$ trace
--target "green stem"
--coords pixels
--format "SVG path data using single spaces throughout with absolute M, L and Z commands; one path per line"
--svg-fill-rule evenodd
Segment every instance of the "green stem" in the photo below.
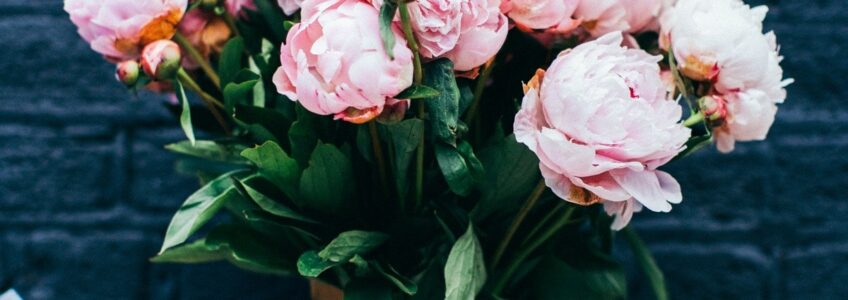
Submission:
M 409 47 L 413 53 L 414 57 L 414 84 L 421 84 L 423 81 L 423 70 L 418 43 L 413 33 L 410 16 L 406 1 L 399 1 L 399 12 L 402 24 L 402 28 Z M 425 148 L 425 140 L 424 135 L 421 135 L 416 155 L 415 199 L 415 209 L 421 208 L 423 201 L 423 192 Z M 426 116 L 424 101 L 418 101 L 418 118 L 424 120 Z
M 521 265 L 529 256 L 531 254 L 546 242 L 568 223 L 571 216 L 575 212 L 575 207 L 571 206 L 565 212 L 559 220 L 545 231 L 542 234 L 539 238 L 533 240 L 533 242 L 519 252 L 505 270 L 502 275 L 496 283 L 493 290 L 494 295 L 499 295 L 506 286 L 509 280 Z
M 225 22 L 236 37 L 240 36 L 240 33 L 236 25 L 236 22 L 232 16 L 228 13 L 223 13 L 222 16 Z
M 510 226 L 506 232 L 494 255 L 489 269 L 494 270 L 498 264 L 509 244 L 526 217 L 538 201 L 540 197 L 544 192 L 546 188 L 544 180 L 542 180 L 531 193 L 521 208 Z
M 691 116 L 683 122 L 683 125 L 687 127 L 692 127 L 701 123 L 705 120 L 705 116 L 704 116 L 703 112 L 697 112 Z
M 471 125 L 474 120 L 475 120 L 481 99 L 488 81 L 494 68 L 494 58 L 493 58 L 483 66 L 483 70 L 476 84 L 474 92 L 474 97 L 473 101 L 466 114 L 465 124 Z
M 192 44 L 189 40 L 179 33 L 175 33 L 173 40 L 180 45 L 183 50 L 191 57 L 193 61 L 197 63 L 206 75 L 215 86 L 219 90 L 221 90 L 220 79 L 218 75 L 206 59 Z
M 368 122 L 368 125 L 371 137 L 371 141 L 374 153 L 375 159 L 378 164 L 380 180 L 380 189 L 382 190 L 384 198 L 389 198 L 388 186 L 389 186 L 388 182 L 387 167 L 384 156 L 382 147 L 379 139 L 378 130 L 376 123 L 376 121 Z M 403 207 L 403 203 L 401 203 L 401 207 Z
M 197 94 L 206 105 L 208 109 L 227 135 L 231 135 L 231 131 L 227 125 L 225 118 L 221 115 L 218 109 L 223 109 L 224 105 L 218 100 L 204 91 L 184 69 L 180 68 L 177 74 L 177 79 L 187 88 Z
M 637 233 L 630 227 L 627 227 L 620 231 L 630 245 L 635 258 L 648 278 L 657 300 L 667 300 L 668 298 L 664 278 L 662 273 L 643 241 L 639 237 Z
M 532 237 L 537 235 L 541 229 L 545 228 L 545 225 L 549 223 L 557 214 L 561 209 L 567 205 L 565 201 L 559 201 L 559 203 L 539 222 L 536 225 L 525 237 L 525 239 L 521 242 L 520 246 L 525 246 L 530 242 Z

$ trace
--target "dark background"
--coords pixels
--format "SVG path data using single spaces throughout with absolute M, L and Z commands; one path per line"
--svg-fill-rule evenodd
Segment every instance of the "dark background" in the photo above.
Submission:
M 133 97 L 113 79 L 113 70 L 78 37 L 59 0 L 0 0 L 0 289 L 13 285 L 27 299 L 170 299 L 233 298 L 302 299 L 307 292 L 303 281 L 250 274 L 224 264 L 189 266 L 152 265 L 146 259 L 156 253 L 172 213 L 196 187 L 196 180 L 174 173 L 174 156 L 163 151 L 162 145 L 184 138 L 176 121 L 161 107 L 161 99 L 147 95 Z M 820 299 L 848 297 L 848 203 L 844 194 L 848 188 L 848 112 L 844 80 L 848 75 L 848 11 L 843 0 L 786 1 L 748 1 L 772 6 L 765 26 L 778 32 L 787 76 L 796 78 L 768 141 L 740 144 L 734 154 L 722 155 L 712 149 L 666 168 L 683 184 L 685 201 L 668 214 L 640 213 L 633 223 L 652 248 L 665 274 L 673 299 Z M 652 295 L 639 273 L 630 265 L 629 281 L 636 299 Z M 626 260 L 627 249 L 620 249 Z

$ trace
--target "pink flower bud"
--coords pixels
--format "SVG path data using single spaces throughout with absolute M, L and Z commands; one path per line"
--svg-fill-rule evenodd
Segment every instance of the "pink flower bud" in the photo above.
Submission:
M 137 82 L 139 77 L 140 67 L 137 61 L 133 60 L 130 60 L 119 63 L 116 68 L 116 79 L 127 86 L 133 86 Z
M 181 51 L 178 45 L 174 42 L 170 40 L 160 40 L 150 44 L 143 49 L 141 57 L 141 64 L 146 74 L 155 79 L 160 80 L 173 78 L 180 67 L 181 57 Z
M 706 118 L 715 123 L 721 123 L 727 116 L 727 101 L 720 96 L 716 95 L 711 95 L 699 99 L 699 105 L 701 110 Z

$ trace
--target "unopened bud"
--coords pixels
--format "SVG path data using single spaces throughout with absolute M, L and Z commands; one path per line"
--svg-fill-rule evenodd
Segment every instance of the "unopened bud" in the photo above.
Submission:
M 117 80 L 127 86 L 132 86 L 136 84 L 138 80 L 140 71 L 140 67 L 137 61 L 133 60 L 129 60 L 117 64 L 116 71 L 116 76 Z
M 181 66 L 181 51 L 178 45 L 174 42 L 170 40 L 159 40 L 146 46 L 143 50 L 141 56 L 141 64 L 146 74 L 157 80 L 163 80 L 175 78 L 177 72 Z
M 377 121 L 383 124 L 394 124 L 399 122 L 403 120 L 409 107 L 409 100 L 403 100 L 399 101 L 393 99 L 394 103 L 387 103 L 382 112 L 377 118 Z
M 720 96 L 716 95 L 709 95 L 699 99 L 699 106 L 705 117 L 707 119 L 712 122 L 720 122 L 724 120 L 727 116 L 727 109 L 726 100 Z

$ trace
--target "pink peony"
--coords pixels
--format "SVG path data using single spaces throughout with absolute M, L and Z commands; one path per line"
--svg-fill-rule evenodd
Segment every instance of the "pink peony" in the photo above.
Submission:
M 529 31 L 538 30 L 561 33 L 567 33 L 579 26 L 580 21 L 574 19 L 573 15 L 578 7 L 580 0 L 504 0 L 501 6 L 501 10 L 521 29 L 525 31 Z
M 241 18 L 248 16 L 244 10 L 246 9 L 254 11 L 257 9 L 255 5 L 253 0 L 225 0 L 224 6 L 229 14 L 234 17 L 243 17 Z
M 505 16 L 499 10 L 500 0 L 423 0 L 410 3 L 409 8 L 413 24 L 413 29 L 420 44 L 420 50 L 423 57 L 428 58 L 449 57 L 454 63 L 455 69 L 459 71 L 469 71 L 483 64 L 497 53 L 505 41 L 508 29 L 508 22 Z
M 302 7 L 302 23 L 297 24 L 290 30 L 285 43 L 281 46 L 281 66 L 276 72 L 273 79 L 279 93 L 301 103 L 308 110 L 319 115 L 334 115 L 338 118 L 357 123 L 366 122 L 378 116 L 388 101 L 412 84 L 413 69 L 412 55 L 399 27 L 394 28 L 396 43 L 393 51 L 394 59 L 389 59 L 380 36 L 379 13 L 369 2 L 362 0 L 306 0 Z
M 574 16 L 582 21 L 581 27 L 592 37 L 598 37 L 614 31 L 622 31 L 628 33 L 636 33 L 646 31 L 653 29 L 658 17 L 663 4 L 663 0 L 582 0 L 574 14 Z
M 187 13 L 179 25 L 178 30 L 203 56 L 208 58 L 210 55 L 220 53 L 232 34 L 231 29 L 223 18 L 212 13 L 201 9 L 193 9 Z M 195 69 L 199 66 L 188 56 L 183 57 L 183 66 L 188 69 Z
M 641 50 L 621 48 L 622 33 L 614 32 L 560 54 L 546 72 L 540 71 L 526 87 L 526 94 L 514 125 L 516 138 L 536 153 L 540 160 L 540 168 L 547 184 L 558 196 L 570 202 L 585 205 L 601 202 L 617 216 L 614 228 L 624 228 L 632 214 L 643 206 L 653 211 L 669 212 L 672 204 L 682 201 L 680 187 L 676 180 L 667 173 L 657 170 L 684 149 L 684 145 L 690 136 L 690 130 L 679 123 L 683 109 L 674 101 L 668 100 L 658 64 L 662 57 L 652 56 Z
M 176 31 L 176 27 L 186 10 L 187 0 L 150 0 L 146 1 L 128 0 L 65 0 L 64 5 L 65 11 L 69 13 L 71 20 L 78 28 L 79 34 L 90 44 L 92 49 L 113 61 L 124 61 L 138 58 L 142 48 L 148 44 L 161 39 L 170 39 Z
M 180 47 L 174 42 L 170 40 L 161 40 L 148 44 L 142 51 L 140 62 L 142 67 L 146 74 L 152 78 L 158 80 L 172 79 L 176 74 L 179 68 L 182 59 Z
M 288 15 L 292 15 L 297 12 L 300 8 L 304 0 L 278 0 L 278 2 L 279 6 L 283 9 L 284 13 Z

